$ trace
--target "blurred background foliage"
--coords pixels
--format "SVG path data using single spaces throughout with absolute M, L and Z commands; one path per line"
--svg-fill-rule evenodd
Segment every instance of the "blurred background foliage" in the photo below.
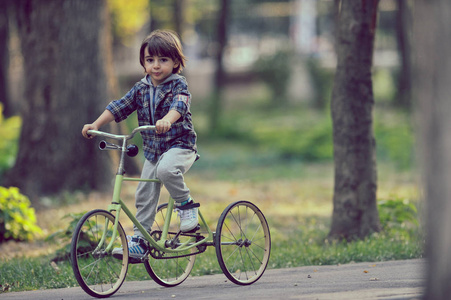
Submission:
M 30 200 L 25 196 L 20 193 L 18 188 L 11 187 L 9 188 L 0 187 L 0 243 L 10 240 L 27 241 L 31 240 L 36 237 L 39 237 L 43 233 L 41 228 L 36 223 L 35 209 L 30 207 Z
M 123 43 L 128 44 L 132 41 L 137 32 L 149 21 L 149 0 L 136 0 L 132 1 L 112 0 L 108 0 L 108 4 L 111 12 L 111 24 L 113 32 L 113 36 L 115 37 Z
M 195 165 L 200 171 L 222 165 L 229 168 L 268 163 L 289 165 L 296 161 L 304 163 L 331 162 L 333 158 L 332 129 L 329 107 L 335 67 L 334 40 L 334 2 L 326 0 L 229 0 L 227 25 L 227 41 L 222 61 L 226 75 L 221 84 L 220 125 L 214 136 L 210 134 L 209 111 L 213 95 L 214 58 L 218 48 L 217 17 L 221 8 L 221 1 L 199 0 L 136 0 L 130 1 L 108 0 L 113 41 L 112 45 L 115 74 L 118 83 L 116 97 L 120 97 L 143 75 L 138 56 L 139 44 L 152 29 L 165 28 L 176 30 L 181 36 L 188 62 L 183 75 L 187 77 L 193 98 L 191 109 L 199 136 L 199 148 L 202 159 Z M 406 30 L 396 20 L 399 10 L 396 0 L 386 0 L 380 2 L 374 58 L 373 81 L 375 100 L 374 123 L 378 161 L 391 164 L 402 170 L 414 169 L 414 131 L 409 102 L 401 106 L 397 103 L 400 93 L 398 82 L 402 72 L 401 58 L 405 54 L 399 46 L 399 33 Z M 10 86 L 9 107 L 17 107 L 0 118 L 0 176 L 14 164 L 21 123 L 17 108 L 21 98 L 19 81 L 24 71 L 14 26 L 10 25 L 8 74 Z M 128 129 L 137 126 L 133 115 L 126 122 Z M 98 99 L 106 104 L 112 99 Z
M 12 167 L 14 163 L 16 154 L 17 154 L 18 141 L 20 133 L 21 122 L 21 118 L 18 116 L 14 116 L 7 118 L 4 117 L 3 112 L 3 106 L 1 102 L 0 105 L 0 164 L 0 178 L 4 171 Z

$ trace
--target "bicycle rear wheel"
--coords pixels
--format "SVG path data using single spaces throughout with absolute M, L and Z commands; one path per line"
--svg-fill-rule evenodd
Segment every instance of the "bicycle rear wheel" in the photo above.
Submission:
M 79 221 L 73 234 L 71 245 L 71 261 L 74 274 L 76 279 L 83 290 L 93 297 L 102 298 L 108 297 L 114 294 L 121 286 L 125 279 L 128 268 L 128 247 L 125 232 L 119 223 L 117 233 L 110 251 L 106 252 L 105 249 L 109 244 L 113 238 L 113 234 L 115 217 L 110 213 L 104 210 L 93 210 L 84 215 Z M 113 258 L 111 251 L 115 248 L 120 248 L 124 249 L 122 259 Z M 102 247 L 98 248 L 99 243 L 104 236 L 105 238 Z
M 266 220 L 262 212 L 253 203 L 246 201 L 239 201 L 229 205 L 223 212 L 218 221 L 215 238 L 215 245 L 217 258 L 220 266 L 223 272 L 228 279 L 238 285 L 248 285 L 257 281 L 263 274 L 269 261 L 271 246 L 270 231 Z
M 156 259 L 151 256 L 144 263 L 145 268 L 153 280 L 160 285 L 167 287 L 173 287 L 183 283 L 189 275 L 194 265 L 196 255 L 177 257 L 178 256 L 188 255 L 196 251 L 196 247 L 184 252 L 172 253 L 155 251 L 154 254 L 161 257 Z M 154 232 L 154 238 L 158 240 L 159 239 L 158 232 L 162 231 L 166 216 L 168 203 L 165 203 L 158 206 L 156 217 L 151 231 Z M 178 231 L 180 227 L 176 213 L 172 212 L 169 230 L 168 239 L 173 239 Z M 178 243 L 183 243 L 188 237 L 180 235 L 177 240 Z

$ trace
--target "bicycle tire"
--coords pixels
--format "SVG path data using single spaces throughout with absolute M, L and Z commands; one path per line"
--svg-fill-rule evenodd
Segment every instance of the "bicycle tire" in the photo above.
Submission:
M 178 257 L 170 258 L 173 256 L 178 256 L 195 252 L 195 248 L 182 253 L 171 253 L 167 252 L 161 253 L 162 257 L 161 259 L 156 259 L 149 255 L 149 259 L 144 262 L 144 265 L 148 273 L 153 280 L 160 285 L 166 287 L 173 287 L 178 285 L 185 281 L 193 268 L 196 256 L 194 255 L 182 257 Z M 162 231 L 166 215 L 168 203 L 165 203 L 158 206 L 154 223 L 152 229 L 158 231 Z M 169 229 L 168 239 L 171 239 L 179 229 L 180 227 L 176 214 L 172 211 L 171 221 Z M 185 238 L 182 234 L 179 238 L 181 243 Z
M 104 250 L 111 240 L 115 218 L 111 213 L 105 210 L 97 209 L 86 213 L 79 221 L 73 234 L 71 245 L 71 261 L 74 274 L 77 281 L 82 289 L 91 296 L 99 298 L 106 298 L 116 293 L 124 282 L 128 269 L 128 247 L 125 233 L 120 223 L 119 223 L 117 235 L 112 248 L 109 252 L 105 252 Z M 114 258 L 111 253 L 114 248 L 120 248 L 124 249 L 123 253 L 122 260 Z M 96 250 L 104 232 L 106 233 L 106 238 L 101 249 Z
M 240 285 L 249 285 L 260 279 L 266 269 L 270 257 L 271 245 L 270 231 L 266 220 L 263 214 L 257 206 L 250 202 L 246 201 L 239 201 L 229 205 L 223 212 L 218 221 L 215 237 L 215 246 L 218 262 L 225 276 L 234 283 Z

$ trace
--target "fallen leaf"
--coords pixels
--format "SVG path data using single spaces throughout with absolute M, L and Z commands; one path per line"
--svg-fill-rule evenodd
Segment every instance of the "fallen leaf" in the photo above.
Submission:
M 369 273 L 370 272 L 366 270 L 362 271 L 365 273 Z
M 229 191 L 229 195 L 232 196 L 236 196 L 238 194 L 238 190 L 235 188 L 231 188 Z
M 10 285 L 11 284 L 5 283 L 3 287 L 2 285 L 2 292 L 9 291 L 11 287 Z
M 54 270 L 55 270 L 58 275 L 60 274 L 60 270 L 58 266 L 55 261 L 51 261 L 50 265 L 51 265 Z

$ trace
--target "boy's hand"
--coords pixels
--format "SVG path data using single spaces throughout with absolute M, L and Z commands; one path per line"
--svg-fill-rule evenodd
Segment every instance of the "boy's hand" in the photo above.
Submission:
M 156 122 L 156 132 L 157 134 L 161 134 L 165 133 L 170 130 L 171 126 L 172 125 L 170 121 L 163 119 L 161 119 Z
M 85 124 L 82 130 L 82 134 L 85 138 L 90 139 L 94 138 L 92 137 L 94 136 L 88 135 L 87 131 L 90 130 L 98 130 L 98 127 L 93 124 Z

